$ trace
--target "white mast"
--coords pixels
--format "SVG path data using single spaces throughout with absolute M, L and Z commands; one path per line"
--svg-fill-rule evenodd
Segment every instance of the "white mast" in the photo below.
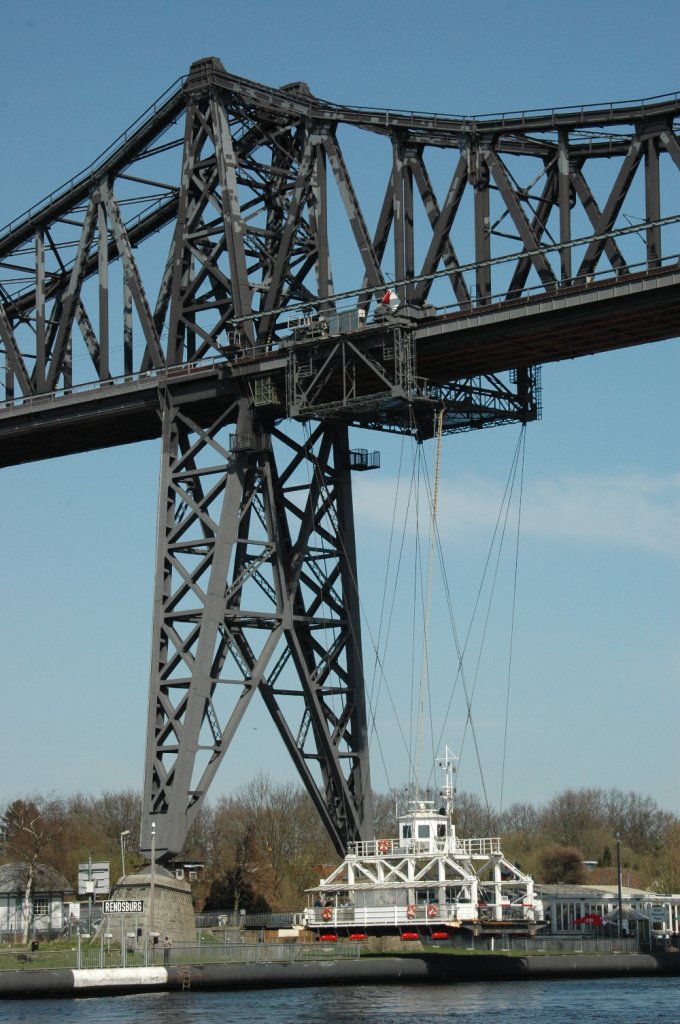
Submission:
M 450 817 L 453 807 L 455 792 L 455 783 L 454 779 L 457 768 L 455 763 L 458 759 L 446 745 L 444 756 L 437 759 L 437 766 L 442 775 L 443 780 L 439 792 L 439 796 L 444 801 L 447 817 L 450 822 Z

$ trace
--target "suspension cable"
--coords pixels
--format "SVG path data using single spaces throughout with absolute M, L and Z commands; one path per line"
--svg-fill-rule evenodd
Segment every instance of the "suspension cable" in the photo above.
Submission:
M 429 674 L 429 645 L 434 557 L 436 552 L 437 524 L 444 411 L 443 407 L 437 412 L 437 424 L 436 428 L 437 440 L 434 459 L 434 482 L 432 498 L 430 535 L 429 542 L 426 592 L 425 596 L 424 619 L 419 696 L 417 712 L 417 723 L 415 765 L 416 776 L 415 781 L 416 794 L 419 794 L 421 779 L 422 735 L 425 704 Z
M 524 474 L 526 447 L 526 432 L 523 426 L 522 433 L 522 445 L 520 479 L 518 506 L 517 526 L 515 544 L 515 553 L 512 606 L 506 696 L 506 701 L 503 746 L 499 812 L 503 811 L 505 773 L 506 762 L 512 667 L 514 648 L 514 639 L 519 559 L 519 551 L 521 527 Z
M 499 552 L 496 561 L 496 568 L 493 574 L 489 606 L 493 596 L 498 568 L 498 559 L 505 534 L 509 506 L 516 476 L 519 453 L 524 431 L 524 427 L 514 453 L 511 466 L 478 589 L 474 605 L 463 644 L 461 645 L 454 618 L 451 592 L 447 576 L 441 539 L 438 535 L 437 544 L 449 617 L 457 655 L 457 673 L 442 720 L 440 735 L 440 743 L 446 727 L 458 681 L 460 679 L 464 692 L 466 711 L 466 716 L 460 754 L 462 759 L 462 749 L 468 728 L 471 732 L 487 810 L 490 808 L 480 751 L 472 711 L 472 704 L 477 681 L 481 651 L 477 661 L 472 688 L 469 687 L 464 665 L 464 661 L 482 595 L 485 581 L 490 568 L 492 553 L 498 537 Z M 490 608 L 488 606 L 480 644 L 483 645 L 487 627 Z

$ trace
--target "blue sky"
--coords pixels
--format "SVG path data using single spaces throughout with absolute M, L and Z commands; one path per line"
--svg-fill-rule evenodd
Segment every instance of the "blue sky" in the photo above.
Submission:
M 478 675 L 474 714 L 490 800 L 543 802 L 566 787 L 613 786 L 652 795 L 663 807 L 680 813 L 677 779 L 680 726 L 680 417 L 677 398 L 680 346 L 671 341 L 543 369 L 543 420 L 527 428 L 511 671 L 507 668 L 513 571 L 503 568 Z M 477 2 L 314 2 L 204 3 L 49 3 L 41 1 L 4 10 L 5 57 L 0 68 L 0 120 L 3 142 L 0 224 L 4 224 L 84 167 L 200 56 L 218 56 L 231 72 L 276 86 L 302 79 L 321 97 L 350 104 L 466 114 L 635 99 L 680 90 L 677 56 L 680 4 L 669 2 Z M 3 706 L 0 758 L 0 803 L 20 793 L 93 791 L 142 786 L 159 447 L 145 444 L 0 471 L 0 521 L 4 541 L 0 617 L 0 672 Z M 444 440 L 440 531 L 461 634 L 465 632 L 519 432 L 507 427 Z M 367 675 L 371 676 L 371 643 L 387 560 L 389 516 L 375 513 L 393 504 L 401 440 L 374 434 L 360 444 L 380 450 L 384 469 L 357 479 L 356 498 L 360 577 L 365 586 Z M 260 769 L 284 778 L 293 772 L 258 709 L 253 709 L 212 789 L 215 796 L 235 788 Z M 405 757 L 390 705 L 381 691 L 373 756 L 374 784 L 380 789 L 406 781 Z M 410 612 L 406 590 L 384 668 L 405 730 L 411 696 L 411 654 L 404 649 Z M 431 668 L 445 677 L 451 657 L 440 588 L 434 587 Z M 480 792 L 480 781 L 468 736 L 461 761 L 460 788 Z M 462 708 L 455 710 L 445 740 L 456 751 L 462 743 Z M 437 719 L 449 700 L 433 681 L 432 706 Z M 501 771 L 508 675 L 510 687 L 505 774 Z M 415 457 L 407 443 L 403 461 Z

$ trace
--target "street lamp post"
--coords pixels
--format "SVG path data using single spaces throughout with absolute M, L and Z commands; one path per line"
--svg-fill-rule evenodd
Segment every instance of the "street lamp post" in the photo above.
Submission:
M 153 944 L 155 933 L 155 905 L 154 907 L 155 893 L 156 857 L 155 848 L 156 830 L 155 821 L 151 822 L 151 870 L 150 893 L 149 924 L 149 932 L 148 937 Z M 151 950 L 153 956 L 153 946 L 152 944 Z
M 622 933 L 622 882 L 621 863 L 620 840 L 620 833 L 616 832 L 616 843 L 617 871 L 618 901 L 618 937 L 620 940 Z
M 122 877 L 125 878 L 125 858 L 124 854 L 125 848 L 125 838 L 130 835 L 130 830 L 123 830 L 120 834 L 121 860 L 122 872 Z

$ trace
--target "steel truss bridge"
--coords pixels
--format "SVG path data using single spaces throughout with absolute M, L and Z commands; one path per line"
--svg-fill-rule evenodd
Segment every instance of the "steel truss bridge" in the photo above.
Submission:
M 250 701 L 258 691 L 338 851 L 371 835 L 372 818 L 351 473 L 376 464 L 370 452 L 349 447 L 350 426 L 428 437 L 440 421 L 446 433 L 537 419 L 540 413 L 539 365 L 676 336 L 680 306 L 680 98 L 475 118 L 344 107 L 317 99 L 302 82 L 276 89 L 235 77 L 212 58 L 201 60 L 90 167 L 6 227 L 0 236 L 0 344 L 3 364 L 0 400 L 0 465 L 9 465 L 154 438 L 162 441 L 142 848 L 150 850 L 152 820 L 159 861 L 176 857 Z

